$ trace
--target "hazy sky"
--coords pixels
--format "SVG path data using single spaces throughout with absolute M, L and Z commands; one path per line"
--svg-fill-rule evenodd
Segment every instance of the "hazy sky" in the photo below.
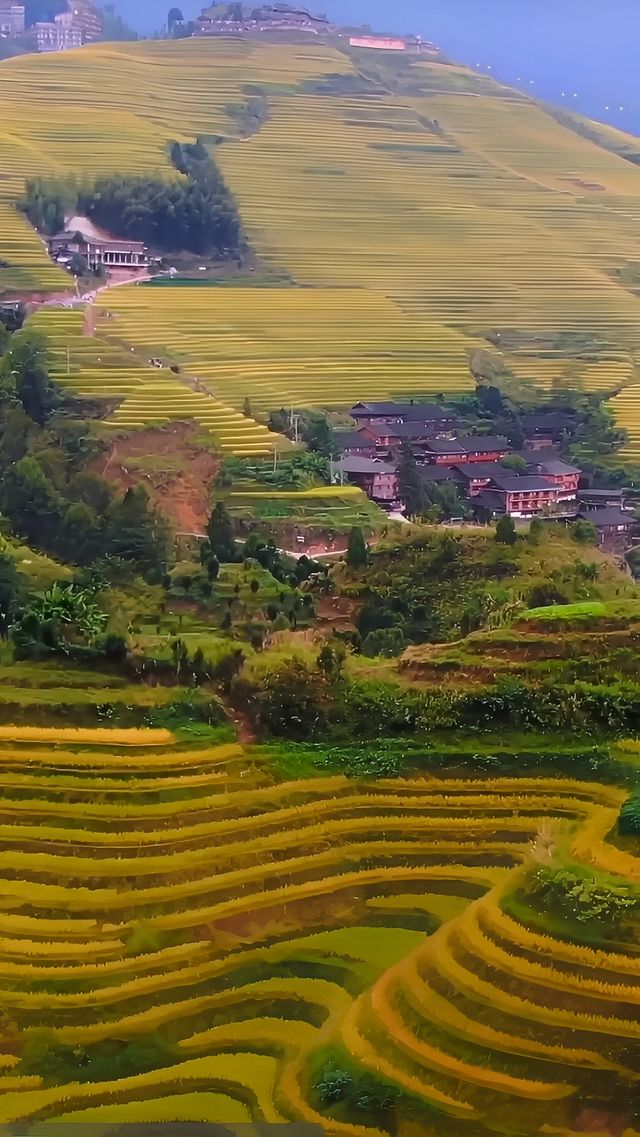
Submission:
M 640 84 L 638 58 L 640 51 L 640 0 L 306 0 L 307 6 L 342 21 L 368 22 L 381 30 L 418 33 L 437 42 L 446 53 L 459 60 L 492 72 L 498 77 L 559 104 L 565 102 L 583 112 L 640 133 Z M 167 19 L 162 0 L 119 0 L 119 8 L 140 30 L 153 30 Z M 184 16 L 194 16 L 206 0 L 184 0 Z

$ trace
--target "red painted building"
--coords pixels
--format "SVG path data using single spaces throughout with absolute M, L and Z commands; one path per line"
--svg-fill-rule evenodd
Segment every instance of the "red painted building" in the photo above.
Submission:
M 552 459 L 546 461 L 541 459 L 540 462 L 530 463 L 526 469 L 529 474 L 539 474 L 559 488 L 560 492 L 559 500 L 571 500 L 575 499 L 581 474 L 580 470 L 560 460 Z
M 428 439 L 424 444 L 424 450 L 426 461 L 442 465 L 457 465 L 461 463 L 497 463 L 509 452 L 510 448 L 507 439 L 501 436 L 465 436 L 452 439 Z
M 505 476 L 494 476 L 491 481 L 488 492 L 491 498 L 499 497 L 502 505 L 501 511 L 513 517 L 527 518 L 535 515 L 550 506 L 556 505 L 562 500 L 560 488 L 547 478 L 527 475 L 522 476 L 505 474 Z

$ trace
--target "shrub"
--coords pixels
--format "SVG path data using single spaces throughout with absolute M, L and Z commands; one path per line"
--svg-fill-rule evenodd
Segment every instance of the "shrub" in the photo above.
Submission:
M 627 836 L 640 837 L 640 790 L 635 790 L 630 797 L 626 800 L 621 808 L 618 823 L 618 833 L 622 836 Z
M 596 927 L 603 936 L 617 935 L 622 919 L 638 907 L 638 898 L 632 891 L 628 882 L 610 875 L 576 865 L 553 868 L 539 867 L 536 872 L 536 886 L 534 890 L 549 909 L 562 919 Z
M 273 736 L 297 739 L 305 739 L 316 734 L 326 726 L 326 708 L 328 700 L 327 681 L 321 673 L 298 660 L 291 658 L 280 665 L 276 670 L 265 677 L 262 689 L 258 697 L 260 722 L 264 730 Z

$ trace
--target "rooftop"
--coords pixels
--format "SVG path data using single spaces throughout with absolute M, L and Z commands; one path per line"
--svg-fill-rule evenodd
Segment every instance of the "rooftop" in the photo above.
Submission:
M 379 473 L 388 473 L 392 474 L 396 472 L 396 465 L 392 463 L 382 461 L 378 459 L 354 456 L 344 458 L 335 464 L 334 468 L 339 472 L 341 470 L 345 473 Z
M 350 412 L 353 417 L 365 417 L 369 414 L 376 416 L 397 416 L 410 421 L 423 422 L 429 421 L 434 422 L 445 420 L 452 421 L 455 417 L 454 413 L 448 408 L 435 404 L 405 403 L 389 402 L 359 402 L 352 407 Z
M 579 468 L 566 463 L 559 459 L 553 458 L 546 459 L 542 458 L 538 460 L 532 460 L 528 465 L 528 473 L 537 472 L 541 474 L 556 475 L 565 475 L 580 474 L 581 472 Z
M 334 436 L 335 445 L 342 450 L 349 449 L 368 449 L 372 447 L 372 440 L 366 437 L 361 433 L 354 431 L 349 432 L 336 432 Z
M 509 445 L 508 440 L 503 436 L 481 435 L 475 435 L 471 436 L 461 436 L 458 440 L 464 447 L 467 453 L 489 452 L 492 451 L 509 450 Z
M 628 526 L 637 524 L 633 514 L 625 512 L 615 507 L 594 509 L 596 510 L 580 510 L 579 515 L 582 519 L 590 521 L 597 527 L 603 527 L 623 525 Z
M 492 476 L 492 481 L 499 490 L 514 493 L 557 490 L 556 486 L 546 478 L 537 476 L 530 476 L 526 475 L 522 476 L 504 473 L 504 475 L 498 475 Z
M 513 472 L 508 470 L 498 462 L 486 462 L 466 463 L 462 463 L 456 464 L 455 468 L 466 479 L 492 479 L 497 476 L 510 476 Z
M 467 452 L 466 448 L 459 439 L 448 440 L 446 439 L 436 439 L 434 440 L 429 440 L 425 442 L 425 449 L 432 453 L 447 455 L 447 454 L 464 456 Z
M 599 488 L 578 488 L 577 495 L 579 499 L 585 498 L 586 499 L 591 498 L 605 500 L 616 498 L 622 500 L 624 490 L 620 488 L 605 489 Z

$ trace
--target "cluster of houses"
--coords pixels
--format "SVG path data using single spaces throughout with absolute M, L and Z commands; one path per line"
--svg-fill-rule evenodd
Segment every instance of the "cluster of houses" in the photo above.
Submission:
M 635 517 L 625 508 L 623 490 L 597 490 L 581 487 L 581 469 L 559 458 L 556 445 L 576 426 L 571 416 L 553 412 L 524 415 L 522 422 L 525 435 L 523 448 L 515 451 L 504 436 L 463 434 L 456 414 L 442 404 L 374 402 L 356 404 L 349 412 L 356 425 L 352 431 L 335 434 L 335 442 L 341 456 L 334 466 L 334 478 L 360 486 L 374 502 L 391 511 L 404 509 L 399 486 L 398 468 L 402 446 L 408 442 L 425 482 L 453 484 L 478 520 L 486 520 L 506 514 L 517 520 L 543 516 L 564 520 L 587 519 L 596 524 L 602 545 L 621 548 L 628 544 Z
M 436 45 L 416 35 L 395 36 L 376 34 L 368 25 L 360 28 L 341 28 L 331 23 L 326 15 L 313 13 L 308 8 L 283 2 L 265 3 L 256 6 L 235 1 L 230 3 L 223 0 L 218 0 L 202 11 L 190 27 L 194 36 L 242 36 L 253 33 L 278 32 L 302 32 L 316 35 L 335 34 L 344 39 L 353 47 L 425 55 L 435 58 L 439 57 L 440 51 Z
M 0 0 L 0 38 L 11 39 L 27 36 L 29 42 L 26 46 L 34 48 L 39 52 L 56 52 L 78 47 L 100 38 L 103 26 L 102 18 L 97 8 L 88 0 L 68 0 L 65 8 L 50 20 L 29 23 L 26 17 L 26 8 L 24 4 L 7 2 L 9 0 Z

